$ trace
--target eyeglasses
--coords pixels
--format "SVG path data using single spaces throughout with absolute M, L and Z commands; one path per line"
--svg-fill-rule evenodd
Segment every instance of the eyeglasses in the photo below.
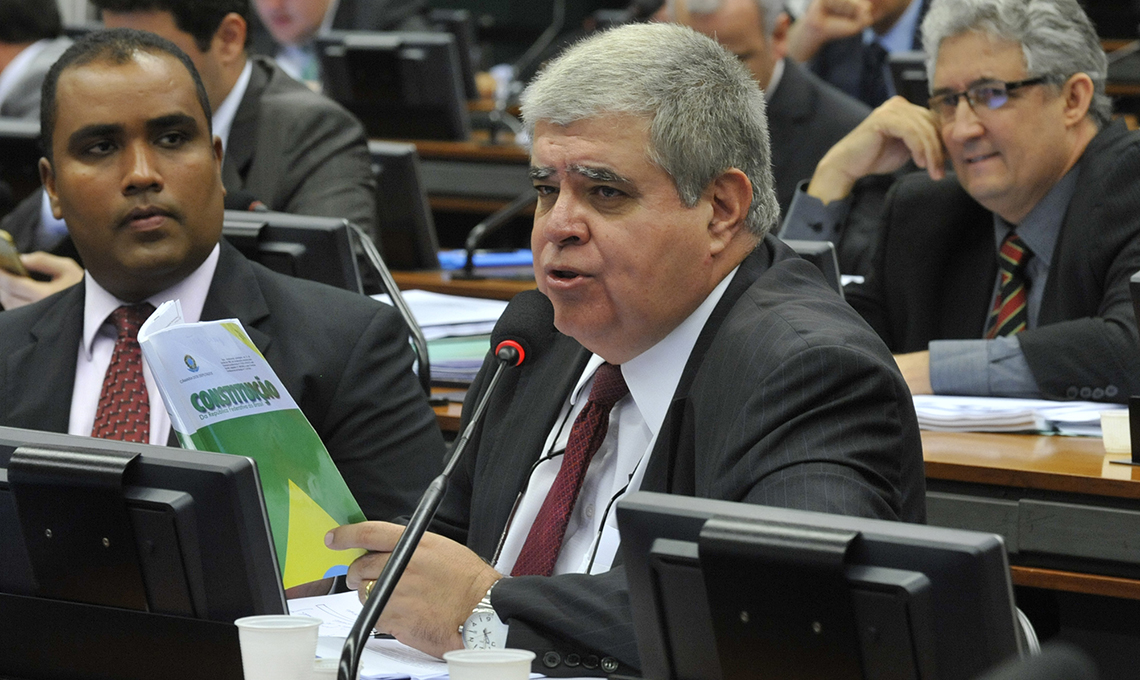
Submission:
M 977 82 L 963 91 L 940 94 L 929 99 L 928 106 L 942 122 L 950 122 L 954 120 L 960 98 L 964 96 L 972 110 L 978 114 L 980 106 L 987 110 L 995 110 L 1005 105 L 1008 101 L 1011 92 L 1024 87 L 1045 83 L 1049 79 L 1048 75 L 1012 82 L 992 81 L 988 80 Z

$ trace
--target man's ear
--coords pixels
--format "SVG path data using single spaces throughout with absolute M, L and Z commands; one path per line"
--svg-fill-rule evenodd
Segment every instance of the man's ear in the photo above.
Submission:
M 222 62 L 228 64 L 245 57 L 245 43 L 248 27 L 245 20 L 237 12 L 230 12 L 224 16 L 212 40 L 211 50 L 216 50 Z
M 1070 127 L 1077 124 L 1087 116 L 1095 90 L 1095 86 L 1090 76 L 1084 73 L 1076 73 L 1067 80 L 1062 86 L 1061 91 L 1064 107 L 1063 114 L 1066 125 Z
M 747 230 L 745 222 L 752 200 L 752 185 L 745 173 L 737 168 L 730 168 L 722 173 L 711 182 L 707 191 L 713 212 L 708 226 L 710 242 L 710 255 L 720 255 L 742 230 Z
M 771 35 L 768 39 L 773 63 L 782 59 L 787 55 L 788 49 L 788 34 L 792 21 L 790 15 L 786 12 L 780 12 L 776 19 Z
M 46 157 L 42 157 L 39 162 L 38 166 L 42 184 L 48 196 L 53 216 L 58 220 L 63 218 L 56 189 L 54 173 L 51 163 Z

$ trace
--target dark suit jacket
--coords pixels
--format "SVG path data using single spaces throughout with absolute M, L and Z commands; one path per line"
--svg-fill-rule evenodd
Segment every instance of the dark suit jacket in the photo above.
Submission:
M 862 66 L 866 47 L 863 42 L 863 34 L 860 32 L 849 37 L 835 40 L 824 45 L 808 63 L 812 71 L 822 79 L 854 98 L 862 100 Z M 912 50 L 922 50 L 921 31 L 921 24 L 929 5 L 928 0 L 914 0 L 922 3 L 913 38 Z M 874 107 L 882 103 L 881 101 L 865 101 L 867 105 Z
M 819 161 L 830 148 L 863 120 L 870 113 L 870 108 L 824 82 L 792 59 L 784 59 L 784 72 L 767 108 L 768 121 L 777 198 L 782 214 L 786 214 L 798 183 L 811 177 Z
M 1066 212 L 1043 296 L 1037 327 L 1017 335 L 1036 382 L 1045 396 L 1057 399 L 1102 399 L 1124 402 L 1130 394 L 1140 394 L 1140 352 L 1137 347 L 1137 329 L 1128 278 L 1140 269 L 1140 133 L 1128 132 L 1120 121 L 1102 130 L 1084 151 L 1074 194 Z M 881 221 L 875 262 L 864 286 L 847 286 L 847 298 L 896 353 L 924 350 L 935 339 L 981 338 L 990 307 L 997 268 L 992 214 L 973 200 L 952 176 L 935 183 L 923 172 L 901 178 L 888 195 Z
M 340 105 L 292 79 L 267 58 L 252 56 L 253 70 L 249 85 L 236 113 L 228 140 L 223 169 L 223 183 L 228 190 L 246 190 L 261 200 L 270 210 L 299 214 L 348 218 L 369 233 L 374 233 L 376 218 L 376 187 L 364 129 L 357 119 Z
M 441 468 L 444 446 L 435 418 L 411 369 L 413 359 L 406 328 L 395 310 L 368 298 L 323 285 L 278 274 L 249 261 L 223 241 L 220 260 L 203 309 L 202 320 L 237 318 L 320 436 L 368 518 L 385 520 L 410 512 L 425 487 Z M 84 285 L 78 285 L 32 305 L 0 313 L 0 425 L 66 433 L 82 328 Z
M 706 324 L 687 363 L 646 468 L 642 489 L 655 491 L 873 517 L 923 521 L 925 513 L 921 446 L 910 394 L 885 347 L 810 265 L 773 237 L 766 238 L 744 262 Z M 516 499 L 590 353 L 571 338 L 556 333 L 550 346 L 536 352 L 532 362 L 505 374 L 438 514 L 435 529 L 465 543 L 485 559 L 492 559 Z M 536 650 L 539 672 L 581 675 L 582 668 L 545 668 L 540 661 L 548 651 L 615 658 L 626 669 L 639 666 L 623 566 L 618 565 L 605 574 L 510 578 L 500 581 L 491 597 L 498 614 L 510 624 L 508 646 Z M 488 365 L 468 392 L 467 408 L 487 386 Z
M 333 100 L 313 92 L 281 71 L 269 58 L 251 57 L 253 67 L 250 82 L 237 110 L 228 139 L 222 170 L 223 183 L 228 191 L 248 191 L 271 210 L 296 214 L 347 218 L 375 237 L 376 219 L 376 187 L 364 129 L 356 118 Z M 12 234 L 21 252 L 29 252 L 40 225 L 41 192 L 36 192 L 24 199 L 0 224 Z M 52 252 L 70 256 L 75 252 L 68 238 Z

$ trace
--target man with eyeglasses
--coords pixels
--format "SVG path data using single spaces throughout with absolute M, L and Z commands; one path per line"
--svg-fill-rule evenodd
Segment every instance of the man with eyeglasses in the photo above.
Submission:
M 806 189 L 797 193 L 781 236 L 842 241 L 849 231 L 867 227 L 852 188 L 860 177 L 893 171 L 910 159 L 927 172 L 911 173 L 894 184 L 873 228 L 878 230 L 873 265 L 863 285 L 849 286 L 847 298 L 891 347 L 913 393 L 931 393 L 1117 401 L 1140 392 L 1140 356 L 1128 278 L 1140 268 L 1140 135 L 1110 120 L 1111 104 L 1104 94 L 1105 57 L 1093 27 L 1075 0 L 935 0 L 923 24 L 932 94 L 928 110 L 894 97 L 824 155 Z

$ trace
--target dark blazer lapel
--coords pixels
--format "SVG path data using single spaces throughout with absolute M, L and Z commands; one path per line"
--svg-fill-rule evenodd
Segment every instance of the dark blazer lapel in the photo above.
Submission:
M 26 346 L 17 348 L 5 358 L 7 379 L 2 387 L 8 410 L 5 421 L 15 426 L 32 427 L 48 431 L 66 433 L 69 425 L 70 406 L 83 321 L 84 287 L 79 284 L 61 294 L 29 331 L 29 341 Z
M 271 337 L 259 329 L 261 322 L 269 316 L 269 307 L 263 296 L 252 264 L 224 239 L 220 242 L 221 250 L 217 267 L 206 298 L 201 317 L 202 321 L 236 318 L 241 322 L 250 338 L 264 355 L 272 342 Z
M 692 495 L 693 491 L 694 452 L 692 442 L 692 419 L 688 411 L 688 397 L 691 386 L 720 328 L 740 298 L 771 265 L 776 256 L 775 248 L 778 242 L 770 235 L 757 246 L 744 261 L 703 328 L 686 364 L 647 466 L 641 489 L 646 490 Z
M 226 144 L 226 148 L 222 171 L 224 185 L 227 189 L 235 190 L 243 188 L 255 150 L 261 97 L 268 83 L 268 75 L 257 59 L 250 57 L 252 65 L 251 77 L 244 95 L 236 112 Z

